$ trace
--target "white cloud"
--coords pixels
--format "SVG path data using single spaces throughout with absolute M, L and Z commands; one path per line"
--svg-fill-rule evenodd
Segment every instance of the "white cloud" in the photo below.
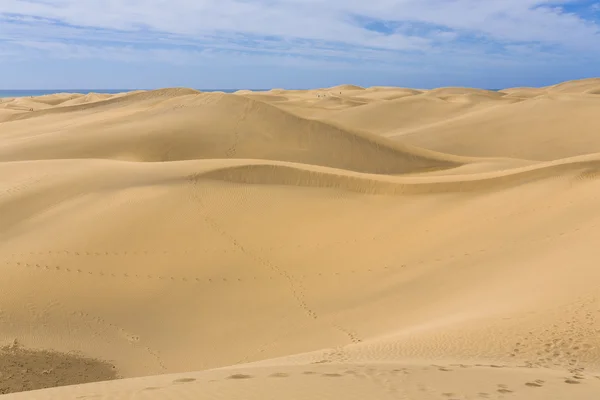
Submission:
M 258 51 L 265 57 L 283 57 L 360 58 L 391 62 L 399 58 L 398 52 L 415 52 L 425 54 L 463 54 L 471 50 L 482 56 L 489 56 L 490 49 L 500 48 L 520 56 L 524 45 L 543 53 L 543 47 L 557 46 L 560 52 L 600 51 L 600 32 L 598 24 L 557 7 L 574 1 L 514 0 L 0 0 L 0 39 L 8 43 L 12 51 L 20 46 L 32 50 L 32 43 L 44 43 L 43 48 L 55 45 L 56 54 L 76 49 L 75 54 L 97 57 L 109 50 L 121 58 L 120 48 L 152 55 L 175 51 L 190 54 L 192 59 L 208 57 L 207 49 L 259 56 Z M 365 29 L 353 16 L 396 22 L 410 22 L 420 27 L 416 30 L 400 30 L 390 35 Z M 61 48 L 60 42 L 70 42 Z M 179 49 L 167 49 L 177 45 Z M 44 51 L 38 44 L 37 50 Z

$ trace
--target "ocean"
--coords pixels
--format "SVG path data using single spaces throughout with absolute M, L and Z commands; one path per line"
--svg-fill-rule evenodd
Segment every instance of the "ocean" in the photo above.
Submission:
M 132 91 L 141 89 L 58 89 L 56 90 L 0 90 L 0 98 L 19 97 L 32 97 L 55 94 L 58 93 L 78 93 L 85 94 L 92 93 L 113 94 Z M 239 89 L 197 89 L 204 92 L 213 92 L 220 91 L 228 93 L 233 93 Z M 260 91 L 269 89 L 251 89 Z
M 55 90 L 0 90 L 0 98 L 23 97 L 32 97 L 55 94 L 58 93 L 79 93 L 84 94 L 93 93 L 114 94 L 136 90 L 149 90 L 147 89 L 59 89 Z M 242 89 L 196 89 L 205 92 L 216 92 L 218 91 L 228 93 L 232 93 Z M 248 89 L 254 91 L 266 91 L 270 89 Z M 489 89 L 487 90 L 497 91 L 502 89 Z

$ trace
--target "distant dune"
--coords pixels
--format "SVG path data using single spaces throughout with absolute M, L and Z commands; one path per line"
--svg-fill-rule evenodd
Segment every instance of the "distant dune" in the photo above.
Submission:
M 417 89 L 344 85 L 312 90 L 239 91 L 232 94 L 177 88 L 116 94 L 62 94 L 0 100 L 0 391 L 5 399 L 335 399 L 594 399 L 600 392 L 600 300 L 596 236 L 600 235 L 600 118 L 600 80 L 589 79 L 540 88 L 516 88 L 493 91 L 464 88 Z
M 366 89 L 360 86 L 348 84 L 343 84 L 345 85 L 340 85 L 329 88 L 329 90 L 334 91 L 350 91 L 358 90 L 362 90 Z

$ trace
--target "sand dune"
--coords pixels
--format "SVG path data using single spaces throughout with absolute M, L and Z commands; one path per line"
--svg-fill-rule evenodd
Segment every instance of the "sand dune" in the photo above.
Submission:
M 340 85 L 329 88 L 328 90 L 333 91 L 348 91 L 362 90 L 366 89 L 360 86 L 348 84 L 343 84 L 345 85 Z
M 596 261 L 597 236 L 600 232 L 600 144 L 597 137 L 595 80 L 538 89 L 507 89 L 500 93 L 454 88 L 424 91 L 390 88 L 339 87 L 309 91 L 206 93 L 185 89 L 166 89 L 108 96 L 55 95 L 54 99 L 5 99 L 0 105 L 0 324 L 0 391 L 5 399 L 141 399 L 180 398 L 217 399 L 314 398 L 383 399 L 593 399 L 600 393 L 600 273 Z M 15 104 L 46 104 L 35 111 L 20 110 Z
M 556 92 L 578 94 L 583 94 L 593 92 L 597 92 L 600 88 L 600 78 L 591 78 L 587 79 L 565 82 L 544 88 L 550 92 Z
M 450 87 L 446 87 L 444 88 L 438 88 L 430 90 L 424 93 L 429 96 L 443 98 L 446 96 L 456 96 L 475 95 L 479 95 L 482 99 L 483 97 L 496 98 L 502 98 L 505 94 L 499 91 L 494 91 L 479 89 L 472 88 Z
M 597 80 L 576 81 L 541 89 L 527 88 L 506 89 L 499 92 L 471 89 L 466 89 L 461 93 L 459 88 L 444 88 L 425 91 L 339 110 L 323 110 L 314 114 L 314 118 L 352 129 L 359 129 L 389 138 L 398 142 L 452 154 L 474 157 L 503 157 L 544 161 L 600 152 L 600 141 L 597 134 L 600 122 L 595 116 L 600 103 L 600 95 L 592 94 L 599 90 Z M 401 93 L 405 93 L 404 89 L 397 89 Z
M 453 117 L 464 115 L 468 110 L 486 108 L 490 106 L 486 103 L 450 101 L 426 94 L 404 96 L 390 100 L 370 103 L 360 107 L 356 107 L 325 115 L 322 118 L 344 126 L 355 127 L 378 134 L 387 136 L 389 132 L 408 129 L 415 127 L 421 127 L 429 123 L 444 121 Z
M 564 82 L 554 85 L 542 88 L 512 88 L 499 91 L 509 95 L 525 97 L 533 97 L 545 94 L 552 93 L 588 94 L 600 94 L 600 78 L 589 78 L 591 79 L 586 79 Z
M 500 92 L 505 94 L 507 98 L 514 98 L 522 100 L 533 98 L 547 94 L 546 90 L 538 88 L 529 88 L 523 87 L 525 88 L 514 88 L 502 90 Z
M 102 97 L 92 94 L 93 95 L 80 96 L 74 99 L 70 99 L 60 103 L 58 107 L 47 109 L 40 113 L 24 113 L 20 114 L 11 120 L 21 120 L 48 114 L 58 114 L 89 110 L 97 111 L 103 109 L 133 105 L 140 106 L 140 103 L 147 107 L 168 99 L 174 98 L 187 95 L 198 94 L 197 90 L 176 88 L 177 89 L 165 89 L 150 91 L 137 91 L 128 93 L 113 95 L 105 95 Z M 36 102 L 33 98 L 30 102 Z M 37 111 L 34 107 L 33 111 Z
M 298 162 L 373 173 L 399 173 L 460 165 L 470 159 L 441 154 L 393 142 L 381 137 L 355 130 L 340 128 L 325 122 L 306 120 L 266 103 L 239 96 L 214 93 L 202 94 L 175 93 L 156 91 L 156 93 L 141 93 L 116 99 L 105 105 L 96 102 L 60 110 L 61 115 L 69 111 L 73 117 L 66 122 L 64 116 L 48 118 L 32 117 L 5 123 L 10 133 L 4 139 L 5 145 L 0 150 L 0 160 L 11 161 L 50 159 L 101 158 L 142 161 L 174 161 L 195 159 L 248 158 Z M 50 130 L 61 130 L 52 135 L 44 134 Z M 24 139 L 36 137 L 35 143 Z M 30 122 L 30 118 L 37 118 L 35 122 Z
M 402 142 L 434 149 L 438 151 L 471 156 L 507 157 L 540 160 L 549 160 L 586 154 L 600 151 L 600 141 L 597 133 L 600 126 L 600 120 L 594 118 L 600 105 L 600 96 L 556 96 L 549 94 L 543 96 L 497 107 L 493 105 L 487 109 L 455 118 L 440 121 L 440 123 L 391 132 L 387 136 L 394 136 Z

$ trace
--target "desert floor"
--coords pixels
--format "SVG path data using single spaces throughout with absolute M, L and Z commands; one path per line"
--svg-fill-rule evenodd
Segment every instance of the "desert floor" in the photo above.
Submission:
M 0 99 L 0 347 L 0 391 L 5 399 L 413 399 L 417 400 L 516 399 L 600 399 L 600 78 L 540 88 L 514 88 L 497 92 L 460 88 L 425 90 L 384 87 L 362 88 L 350 85 L 307 91 L 275 89 L 266 92 L 204 93 L 189 89 L 167 89 L 108 95 L 59 94 L 32 98 Z

